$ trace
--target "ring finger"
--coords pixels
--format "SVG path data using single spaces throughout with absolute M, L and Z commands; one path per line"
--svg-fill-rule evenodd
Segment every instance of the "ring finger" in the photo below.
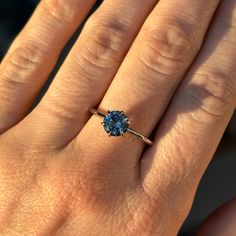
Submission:
M 129 52 L 107 92 L 99 107 L 103 110 L 123 110 L 131 119 L 133 126 L 142 133 L 149 135 L 165 110 L 178 84 L 181 80 L 197 53 L 200 47 L 212 17 L 217 7 L 219 0 L 210 1 L 207 6 L 204 0 L 195 1 L 183 0 L 179 1 L 173 0 L 162 0 L 158 4 L 144 24 L 133 46 Z M 97 117 L 93 117 L 87 124 L 78 137 L 81 143 L 84 139 L 89 145 L 88 136 L 91 138 L 96 130 L 96 144 L 91 141 L 91 145 L 98 145 L 100 151 L 104 145 L 104 156 L 109 158 L 111 157 L 124 156 L 126 162 L 131 162 L 131 166 L 137 166 L 137 161 L 143 149 L 142 143 L 138 140 L 126 137 L 125 139 L 109 138 L 102 129 L 97 129 L 100 123 Z M 138 158 L 126 158 L 126 156 Z M 116 148 L 122 146 L 122 149 Z

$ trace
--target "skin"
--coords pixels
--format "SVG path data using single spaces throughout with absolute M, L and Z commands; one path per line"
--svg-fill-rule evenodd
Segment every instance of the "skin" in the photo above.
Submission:
M 83 30 L 54 79 L 47 93 L 33 111 L 28 113 L 32 103 L 51 72 L 63 47 L 89 12 L 95 0 L 43 0 L 39 4 L 32 17 L 12 45 L 0 65 L 0 208 L 0 235 L 15 235 L 104 235 L 158 235 L 171 236 L 177 234 L 189 211 L 199 182 L 213 155 L 236 106 L 236 0 L 231 0 L 166 0 L 154 1 L 128 0 L 104 1 L 101 6 L 88 20 Z M 99 107 L 101 111 L 114 110 L 123 110 L 128 116 L 135 130 L 148 136 L 154 132 L 154 145 L 144 149 L 144 144 L 137 138 L 127 134 L 123 137 L 108 137 L 101 125 L 101 119 L 89 113 L 90 107 Z M 236 202 L 232 200 L 209 218 L 196 235 L 216 235 L 232 236 L 236 230 Z

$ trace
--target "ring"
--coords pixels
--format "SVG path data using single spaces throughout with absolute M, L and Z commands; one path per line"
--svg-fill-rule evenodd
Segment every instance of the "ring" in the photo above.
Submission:
M 103 118 L 103 120 L 102 124 L 105 130 L 109 135 L 110 136 L 123 136 L 126 132 L 131 134 L 143 140 L 146 144 L 151 145 L 153 145 L 153 142 L 148 138 L 141 134 L 140 134 L 134 130 L 130 127 L 130 123 L 128 118 L 123 111 L 108 111 L 108 113 L 106 114 L 97 110 L 92 108 L 90 111 L 92 114 Z

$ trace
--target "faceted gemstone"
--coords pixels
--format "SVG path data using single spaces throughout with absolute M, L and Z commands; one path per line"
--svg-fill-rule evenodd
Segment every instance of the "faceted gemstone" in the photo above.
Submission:
M 110 111 L 112 112 L 108 112 L 108 114 L 104 117 L 103 124 L 105 131 L 111 135 L 112 136 L 119 136 L 123 134 L 127 131 L 129 125 L 128 121 L 128 117 L 121 111 Z

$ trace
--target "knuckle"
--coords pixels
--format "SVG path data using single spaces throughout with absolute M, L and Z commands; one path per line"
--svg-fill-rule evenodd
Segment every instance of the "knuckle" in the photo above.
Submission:
M 47 15 L 53 19 L 51 20 L 57 21 L 55 22 L 60 23 L 69 22 L 70 20 L 74 15 L 73 13 L 76 12 L 72 9 L 75 9 L 75 3 L 76 1 L 71 0 L 67 1 L 61 0 L 44 0 L 46 1 L 42 1 L 42 6 Z
M 25 85 L 29 82 L 28 78 L 32 77 L 32 76 L 36 78 L 44 73 L 42 70 L 40 70 L 42 62 L 43 62 L 42 57 L 43 59 L 43 53 L 39 46 L 34 45 L 30 43 L 26 43 L 28 44 L 19 44 L 14 50 L 9 57 L 9 58 L 6 62 L 5 66 L 3 68 L 3 78 L 4 82 L 7 82 L 9 86 L 21 85 Z
M 118 20 L 113 18 L 103 23 L 99 16 L 94 15 L 87 24 L 89 30 L 85 34 L 86 41 L 83 45 L 86 47 L 85 56 L 92 64 L 99 67 L 108 68 L 115 64 L 119 64 L 121 61 L 122 55 L 126 52 L 127 48 L 127 44 L 125 43 L 125 39 L 127 42 L 127 34 L 129 34 L 125 25 Z
M 167 24 L 163 27 L 159 28 L 152 28 L 148 26 L 145 26 L 143 35 L 144 39 L 143 47 L 139 51 L 139 57 L 144 64 L 154 71 L 169 76 L 178 73 L 182 74 L 183 69 L 186 65 L 186 61 L 190 61 L 192 57 L 196 50 L 196 42 L 193 35 L 193 40 L 190 40 L 190 34 L 184 28 L 180 23 L 171 24 Z
M 203 116 L 198 117 L 198 119 L 201 117 L 206 117 L 206 115 L 215 118 L 223 118 L 234 108 L 236 99 L 235 91 L 235 85 L 233 85 L 232 78 L 230 76 L 218 71 L 210 71 L 206 72 L 197 72 L 195 76 L 197 79 L 195 83 L 189 84 L 186 93 L 186 98 L 183 100 L 189 104 L 186 105 L 192 109 L 200 108 L 200 112 Z

